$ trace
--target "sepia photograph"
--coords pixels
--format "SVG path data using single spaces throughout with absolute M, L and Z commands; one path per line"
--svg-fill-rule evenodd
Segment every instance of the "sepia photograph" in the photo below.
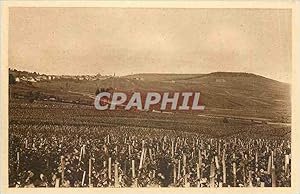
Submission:
M 204 188 L 238 188 L 293 187 L 295 158 L 292 161 L 293 113 L 294 76 L 293 69 L 293 6 L 279 7 L 191 7 L 124 6 L 13 6 L 7 8 L 6 23 L 7 48 L 6 61 L 1 66 L 5 80 L 7 101 L 3 110 L 7 110 L 2 119 L 7 119 L 7 131 L 3 137 L 7 143 L 6 150 L 1 156 L 7 158 L 6 171 L 7 188 L 30 188 L 34 189 L 57 188 L 102 188 L 101 192 L 109 188 L 182 188 L 186 189 L 193 188 L 199 193 Z

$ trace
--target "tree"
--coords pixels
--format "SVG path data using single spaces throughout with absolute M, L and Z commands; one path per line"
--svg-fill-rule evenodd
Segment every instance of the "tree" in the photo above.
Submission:
M 96 95 L 97 96 L 100 92 L 99 88 L 97 88 L 95 93 Z
M 16 80 L 14 76 L 12 75 L 14 74 L 9 74 L 9 99 L 11 99 L 12 93 L 11 85 L 15 84 L 16 82 Z
M 13 74 L 9 74 L 9 85 L 14 84 L 16 83 L 16 79 L 14 75 Z

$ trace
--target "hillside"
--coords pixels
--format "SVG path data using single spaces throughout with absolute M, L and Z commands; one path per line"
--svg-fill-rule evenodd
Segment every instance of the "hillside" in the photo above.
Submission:
M 201 99 L 206 107 L 205 114 L 241 115 L 268 118 L 280 121 L 289 122 L 291 113 L 290 85 L 260 76 L 254 74 L 244 73 L 218 72 L 206 74 L 138 74 L 121 77 L 111 77 L 100 80 L 71 80 L 71 79 L 44 81 L 32 83 L 32 88 L 39 89 L 43 92 L 48 91 L 54 93 L 65 93 L 67 97 L 72 92 L 77 92 L 81 94 L 94 95 L 97 88 L 104 88 L 113 87 L 117 91 L 122 91 L 130 93 L 134 91 L 145 92 L 151 91 L 162 92 L 186 92 L 193 91 L 201 92 Z M 18 84 L 14 86 L 16 89 Z
M 149 73 L 145 73 L 143 74 L 136 74 L 123 76 L 123 78 L 135 79 L 139 79 L 147 81 L 154 81 L 152 80 L 161 81 L 169 81 L 176 80 L 193 79 L 204 75 L 206 74 L 163 74 Z

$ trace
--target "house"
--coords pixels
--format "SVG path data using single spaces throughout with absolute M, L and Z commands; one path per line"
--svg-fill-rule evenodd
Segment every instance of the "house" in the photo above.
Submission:
M 144 79 L 140 77 L 136 77 L 133 79 L 138 80 L 144 80 Z
M 36 82 L 36 80 L 32 77 L 28 77 L 27 80 L 29 82 Z
M 226 82 L 225 79 L 216 79 L 217 84 L 218 83 L 222 83 Z

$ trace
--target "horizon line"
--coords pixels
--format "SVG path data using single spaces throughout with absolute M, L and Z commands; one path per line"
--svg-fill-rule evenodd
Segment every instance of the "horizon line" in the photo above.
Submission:
M 267 76 L 256 73 L 251 72 L 235 71 L 216 71 L 205 73 L 172 73 L 154 72 L 147 72 L 141 73 L 143 72 L 138 73 L 126 74 L 122 75 L 112 74 L 103 74 L 99 73 L 91 74 L 50 74 L 34 71 L 25 70 L 21 70 L 16 68 L 10 68 L 9 66 L 9 70 L 14 70 L 26 72 L 31 73 L 36 73 L 40 75 L 57 76 L 95 76 L 98 74 L 99 74 L 104 77 L 105 76 L 112 76 L 123 77 L 137 75 L 158 74 L 156 75 L 206 75 L 216 73 L 234 73 L 238 74 L 239 73 L 250 74 L 262 77 L 279 82 L 289 84 L 291 85 L 291 83 L 286 81 L 283 81 L 268 77 Z

